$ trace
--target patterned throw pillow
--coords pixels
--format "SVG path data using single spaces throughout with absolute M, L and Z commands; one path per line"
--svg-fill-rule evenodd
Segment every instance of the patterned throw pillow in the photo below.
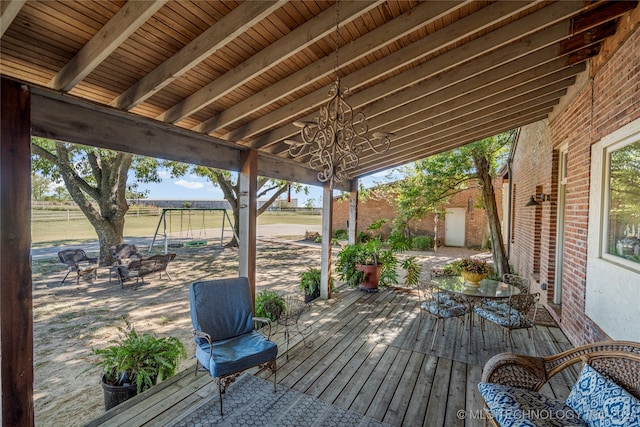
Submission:
M 601 375 L 586 363 L 566 402 L 590 427 L 612 427 L 616 426 L 635 427 L 640 427 L 640 401 L 609 379 Z

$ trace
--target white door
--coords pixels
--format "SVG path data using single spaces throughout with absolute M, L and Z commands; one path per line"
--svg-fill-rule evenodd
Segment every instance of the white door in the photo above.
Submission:
M 446 210 L 445 221 L 445 246 L 461 247 L 465 246 L 465 208 L 449 208 Z

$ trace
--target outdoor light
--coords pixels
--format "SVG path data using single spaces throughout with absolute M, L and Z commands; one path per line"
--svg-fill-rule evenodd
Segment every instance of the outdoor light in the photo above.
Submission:
M 531 195 L 533 196 L 530 196 L 530 200 L 524 205 L 526 206 L 536 206 L 540 204 L 535 200 L 535 196 Z
M 289 153 L 293 158 L 309 155 L 308 165 L 313 169 L 318 171 L 318 181 L 323 182 L 343 182 L 347 180 L 349 171 L 357 167 L 362 152 L 366 147 L 376 153 L 386 152 L 390 146 L 390 139 L 394 134 L 382 132 L 376 132 L 368 136 L 368 126 L 363 112 L 354 113 L 353 109 L 345 99 L 345 95 L 348 90 L 340 85 L 340 81 L 338 57 L 339 49 L 339 1 L 336 6 L 335 59 L 334 72 L 336 76 L 336 80 L 329 92 L 330 99 L 325 105 L 321 106 L 317 116 L 310 121 L 297 121 L 292 124 L 302 128 L 300 134 L 303 142 L 292 140 L 284 140 L 289 146 Z
M 536 200 L 536 198 L 533 194 L 525 205 L 526 206 L 536 206 L 541 204 Z M 551 195 L 549 194 L 541 194 L 539 197 L 540 201 L 544 202 L 546 201 L 550 201 L 551 199 Z

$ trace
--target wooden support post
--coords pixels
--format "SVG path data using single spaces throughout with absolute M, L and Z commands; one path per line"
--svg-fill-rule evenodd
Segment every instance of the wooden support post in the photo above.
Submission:
M 349 219 L 348 226 L 348 244 L 355 244 L 357 236 L 357 222 L 358 200 L 358 187 L 359 183 L 357 178 L 355 178 L 351 181 L 350 190 Z
M 32 277 L 30 257 L 31 233 L 31 208 L 30 201 L 31 191 L 30 138 L 30 91 L 28 86 L 2 78 L 1 82 L 0 121 L 0 359 L 2 424 L 16 426 L 34 426 L 33 392 L 34 380 L 33 364 Z
M 321 266 L 321 277 L 320 296 L 324 299 L 329 299 L 331 296 L 331 290 L 329 283 L 331 274 L 332 254 L 332 219 L 333 197 L 332 185 L 328 181 L 323 188 L 323 200 L 322 223 L 322 243 Z
M 258 156 L 256 150 L 247 150 L 240 153 L 240 161 L 241 167 L 239 175 L 239 231 L 239 275 L 243 277 L 247 277 L 251 286 L 252 297 L 255 305 L 256 287 L 256 253 L 257 237 L 256 228 L 257 206 L 257 180 Z

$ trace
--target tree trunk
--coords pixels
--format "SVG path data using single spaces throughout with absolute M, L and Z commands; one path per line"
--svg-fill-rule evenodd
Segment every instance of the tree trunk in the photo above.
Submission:
M 487 158 L 483 156 L 474 156 L 474 161 L 476 168 L 478 181 L 480 186 L 491 237 L 491 245 L 494 265 L 496 270 L 496 274 L 502 277 L 502 275 L 509 272 L 509 266 L 505 251 L 502 235 L 501 226 L 496 203 L 492 176 L 490 173 L 490 164 Z

